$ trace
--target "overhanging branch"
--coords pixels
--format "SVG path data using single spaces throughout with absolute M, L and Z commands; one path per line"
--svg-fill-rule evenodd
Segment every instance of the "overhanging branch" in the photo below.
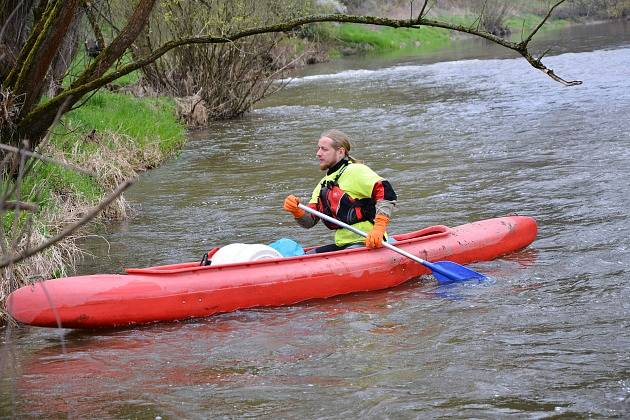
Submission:
M 415 19 L 392 19 L 370 16 L 361 16 L 340 14 L 316 15 L 299 18 L 283 23 L 248 29 L 223 36 L 207 36 L 193 37 L 171 41 L 166 43 L 149 55 L 120 69 L 117 73 L 126 74 L 156 60 L 170 50 L 180 46 L 194 44 L 207 44 L 233 42 L 242 38 L 268 33 L 281 32 L 288 32 L 296 28 L 310 23 L 327 22 L 334 22 L 367 24 L 397 28 L 418 28 L 422 26 L 441 28 L 474 35 L 488 40 L 518 53 L 527 59 L 532 66 L 548 74 L 546 67 L 541 65 L 540 60 L 531 60 L 527 58 L 531 55 L 528 50 L 528 43 L 549 17 L 555 8 L 567 0 L 560 0 L 550 9 L 548 14 L 523 42 L 515 43 L 485 31 L 451 23 L 428 19 L 421 14 Z M 576 85 L 582 82 L 565 82 Z
M 446 29 L 474 35 L 488 40 L 516 52 L 522 56 L 535 68 L 541 71 L 554 80 L 567 86 L 580 85 L 582 81 L 567 81 L 555 74 L 552 69 L 547 68 L 540 60 L 533 57 L 528 49 L 528 43 L 557 6 L 566 0 L 560 0 L 551 9 L 545 18 L 523 42 L 515 43 L 485 31 L 461 25 L 429 19 L 420 15 L 415 19 L 393 19 L 370 16 L 361 16 L 341 14 L 315 15 L 298 18 L 283 23 L 247 29 L 223 36 L 215 36 L 211 35 L 185 38 L 167 42 L 150 54 L 118 69 L 88 82 L 76 85 L 37 107 L 19 124 L 24 127 L 34 123 L 42 113 L 49 111 L 67 98 L 79 98 L 88 92 L 99 88 L 129 73 L 155 61 L 172 49 L 185 45 L 230 43 L 246 37 L 269 33 L 287 32 L 307 24 L 323 22 L 333 22 L 367 24 L 397 28 L 418 28 L 424 26 Z

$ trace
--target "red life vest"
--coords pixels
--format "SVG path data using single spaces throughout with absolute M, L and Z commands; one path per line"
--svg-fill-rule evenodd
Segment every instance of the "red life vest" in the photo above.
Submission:
M 317 205 L 317 210 L 327 215 L 350 225 L 363 221 L 369 221 L 373 222 L 376 214 L 375 202 L 372 198 L 354 199 L 339 187 L 338 181 L 341 176 L 347 167 L 347 163 L 339 172 L 335 179 L 322 182 Z M 341 229 L 338 225 L 322 220 L 327 227 L 332 230 Z

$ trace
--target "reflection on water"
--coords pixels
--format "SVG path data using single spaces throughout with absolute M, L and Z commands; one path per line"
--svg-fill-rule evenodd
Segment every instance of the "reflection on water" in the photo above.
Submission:
M 630 42 L 626 23 L 567 30 L 557 38 L 541 39 L 540 45 L 570 46 L 563 54 L 546 57 L 546 64 L 567 78 L 584 80 L 584 85 L 566 89 L 512 56 L 472 47 L 436 57 L 398 57 L 396 61 L 360 60 L 313 68 L 242 120 L 213 124 L 208 131 L 195 133 L 179 158 L 143 176 L 126 196 L 137 209 L 136 217 L 103 233 L 104 239 L 86 239 L 85 248 L 97 257 L 81 267 L 83 273 L 120 272 L 124 266 L 149 266 L 197 259 L 212 245 L 236 242 L 265 243 L 288 236 L 306 246 L 326 242 L 332 237 L 321 225 L 308 231 L 298 229 L 280 207 L 288 192 L 306 197 L 321 175 L 314 161 L 314 146 L 320 131 L 335 126 L 353 134 L 353 153 L 392 181 L 401 199 L 391 227 L 394 234 L 436 224 L 454 225 L 513 212 L 537 217 L 540 237 L 528 250 L 472 267 L 492 278 L 492 282 L 439 286 L 430 278 L 421 278 L 390 290 L 315 301 L 289 307 L 243 311 L 200 320 L 115 331 L 82 332 L 58 331 L 33 328 L 17 330 L 5 347 L 0 413 L 4 416 L 141 417 L 428 417 L 625 417 L 630 411 L 629 309 L 630 305 L 627 201 L 630 154 Z

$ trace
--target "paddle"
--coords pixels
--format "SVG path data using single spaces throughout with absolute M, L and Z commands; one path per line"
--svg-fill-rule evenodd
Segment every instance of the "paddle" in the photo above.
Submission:
M 483 275 L 456 263 L 448 261 L 440 261 L 432 263 L 422 259 L 399 248 L 394 246 L 387 242 L 383 242 L 383 246 L 389 249 L 413 260 L 423 265 L 432 270 L 434 277 L 441 283 L 471 280 L 485 280 L 486 276 Z M 344 228 L 364 237 L 368 236 L 366 233 L 352 226 L 324 214 L 302 204 L 298 204 L 298 207 L 305 211 Z

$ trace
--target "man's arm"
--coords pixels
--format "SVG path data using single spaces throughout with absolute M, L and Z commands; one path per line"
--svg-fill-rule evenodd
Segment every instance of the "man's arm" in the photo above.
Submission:
M 370 248 L 381 248 L 387 226 L 389 224 L 397 198 L 396 194 L 391 185 L 387 180 L 379 180 L 374 185 L 372 193 L 372 197 L 375 201 L 376 213 L 374 221 L 374 227 L 368 234 L 365 241 L 366 246 Z
M 299 198 L 293 195 L 289 195 L 285 200 L 283 204 L 284 209 L 292 214 L 299 225 L 305 228 L 311 228 L 318 222 L 319 218 L 308 213 L 298 207 L 300 200 Z M 309 203 L 309 207 L 316 209 L 316 204 Z
M 374 183 L 372 194 L 372 198 L 375 202 L 376 214 L 382 214 L 391 219 L 397 199 L 397 195 L 388 180 L 383 179 Z
M 296 218 L 296 222 L 301 226 L 304 228 L 311 228 L 316 225 L 319 220 L 320 220 L 319 217 L 313 215 L 305 212 L 306 213 L 301 216 L 302 217 Z M 316 204 L 310 203 L 307 206 L 313 209 L 317 210 L 317 208 Z

